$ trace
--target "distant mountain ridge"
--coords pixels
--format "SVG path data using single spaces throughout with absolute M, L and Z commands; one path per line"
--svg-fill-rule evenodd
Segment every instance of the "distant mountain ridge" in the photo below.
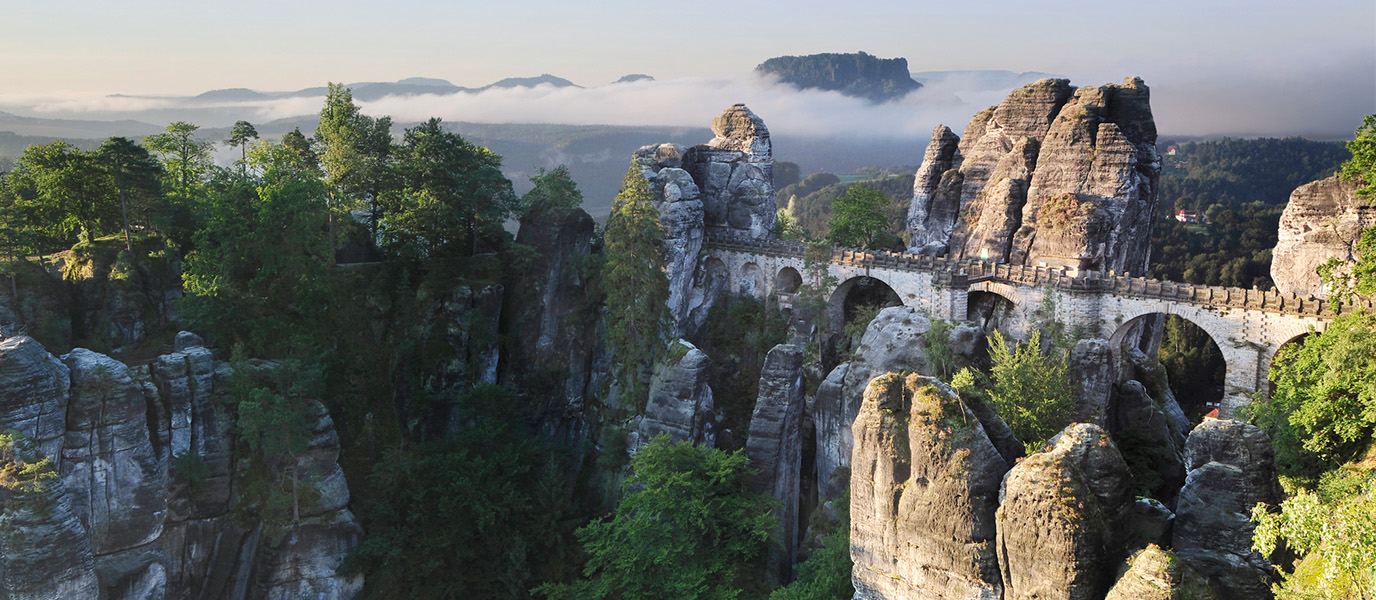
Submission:
M 581 87 L 566 79 L 546 73 L 535 77 L 520 77 L 508 78 L 477 88 L 458 86 L 444 79 L 419 77 L 411 77 L 392 82 L 358 82 L 346 84 L 352 91 L 354 98 L 361 101 L 374 101 L 387 96 L 411 96 L 425 94 L 444 95 L 458 93 L 478 93 L 486 90 L 551 85 L 555 87 Z M 285 98 L 314 97 L 327 95 L 327 87 L 316 86 L 292 91 L 259 91 L 246 88 L 231 88 L 211 90 L 191 97 L 191 101 L 201 103 L 236 102 L 249 102 Z
M 862 51 L 853 54 L 827 53 L 802 56 L 783 56 L 768 59 L 756 67 L 756 73 L 776 76 L 783 82 L 801 89 L 816 89 L 838 91 L 846 95 L 863 98 L 878 103 L 896 100 L 923 86 L 912 78 L 905 58 L 882 59 Z

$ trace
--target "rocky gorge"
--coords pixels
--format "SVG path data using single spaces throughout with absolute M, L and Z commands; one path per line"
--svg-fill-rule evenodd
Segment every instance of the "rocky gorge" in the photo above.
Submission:
M 461 285 L 418 303 L 422 321 L 403 335 L 436 355 L 433 385 L 447 392 L 500 383 L 519 391 L 522 417 L 570 458 L 559 478 L 613 498 L 625 473 L 624 458 L 657 437 L 743 452 L 751 468 L 750 490 L 773 497 L 779 543 L 766 562 L 770 582 L 786 584 L 835 520 L 836 503 L 849 501 L 849 546 L 857 599 L 1268 598 L 1272 559 L 1251 550 L 1251 506 L 1281 499 L 1270 440 L 1258 427 L 1230 420 L 1191 421 L 1178 404 L 1156 359 L 1149 324 L 1127 345 L 1087 336 L 1066 348 L 1075 399 L 1074 421 L 1039 447 L 1027 447 L 991 405 L 952 387 L 942 361 L 987 362 L 987 335 L 1000 321 L 977 318 L 942 324 L 910 305 L 885 306 L 860 328 L 846 352 L 828 355 L 817 348 L 829 335 L 799 306 L 787 315 L 787 330 L 752 372 L 741 357 L 715 351 L 708 331 L 714 310 L 741 296 L 762 297 L 767 310 L 779 309 L 772 273 L 739 277 L 703 250 L 708 234 L 763 240 L 774 236 L 773 146 L 763 118 L 738 103 L 715 117 L 706 144 L 647 144 L 632 156 L 632 167 L 648 181 L 663 224 L 671 347 L 650 373 L 647 398 L 628 398 L 611 380 L 605 309 L 586 267 L 603 252 L 594 220 L 583 210 L 541 207 L 523 216 L 515 240 L 532 251 L 520 271 L 481 285 Z M 366 534 L 354 516 L 337 427 L 324 403 L 311 404 L 307 449 L 263 482 L 240 451 L 247 441 L 228 396 L 235 370 L 268 371 L 278 365 L 264 361 L 231 362 L 194 333 L 181 332 L 155 355 L 122 361 L 78 346 L 56 356 L 26 332 L 53 316 L 33 302 L 0 303 L 0 429 L 12 436 L 2 459 L 49 474 L 0 495 L 0 597 L 351 599 L 365 583 L 343 563 Z M 907 221 L 911 251 L 952 258 L 1137 274 L 1147 269 L 1160 166 L 1147 86 L 1131 76 L 1120 85 L 1075 88 L 1062 78 L 1034 82 L 972 118 L 961 136 L 938 125 L 917 174 Z M 1307 265 L 1334 253 L 1351 258 L 1352 234 L 1372 217 L 1340 185 L 1318 182 L 1296 191 L 1275 260 Z M 158 310 L 93 320 L 123 347 L 137 344 L 150 322 L 175 321 L 164 293 Z M 461 428 L 468 416 L 438 395 L 423 414 L 407 414 L 409 428 L 445 432 Z M 294 491 L 287 514 L 257 491 L 265 484 Z M 1028 311 L 1013 339 L 1055 324 Z M 722 381 L 751 378 L 751 397 L 732 398 Z M 1344 215 L 1336 225 L 1320 217 L 1336 210 Z

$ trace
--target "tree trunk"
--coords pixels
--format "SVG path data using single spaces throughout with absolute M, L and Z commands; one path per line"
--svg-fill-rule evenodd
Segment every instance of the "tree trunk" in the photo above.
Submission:
M 130 255 L 130 260 L 133 260 L 133 255 L 131 238 L 127 213 L 126 194 L 125 190 L 121 189 L 119 193 L 120 197 L 124 233 L 126 240 L 126 248 Z

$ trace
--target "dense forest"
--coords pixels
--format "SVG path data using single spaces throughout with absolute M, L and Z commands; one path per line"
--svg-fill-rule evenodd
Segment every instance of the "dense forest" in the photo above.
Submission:
M 1316 142 L 1298 138 L 1259 138 L 1158 144 L 1164 155 L 1156 222 L 1153 232 L 1150 277 L 1197 284 L 1266 289 L 1273 288 L 1270 278 L 1271 249 L 1275 246 L 1279 220 L 1290 194 L 1299 185 L 1332 175 L 1349 154 L 1340 143 Z M 1204 217 L 1205 223 L 1185 224 L 1173 218 L 1177 210 L 1194 210 Z

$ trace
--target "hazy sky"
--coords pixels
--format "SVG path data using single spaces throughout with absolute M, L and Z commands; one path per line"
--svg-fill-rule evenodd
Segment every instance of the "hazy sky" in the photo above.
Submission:
M 177 0 L 84 0 L 40 2 L 3 0 L 3 93 L 9 96 L 55 96 L 68 93 L 191 94 L 225 86 L 284 91 L 336 81 L 394 80 L 414 76 L 438 77 L 473 87 L 506 77 L 553 73 L 585 86 L 601 85 L 628 73 L 648 73 L 660 79 L 745 76 L 758 63 L 774 55 L 863 50 L 883 57 L 906 56 L 912 70 L 995 69 L 1051 72 L 1071 76 L 1076 84 L 1119 82 L 1125 74 L 1141 75 L 1152 87 L 1154 104 L 1175 120 L 1161 123 L 1163 131 L 1268 131 L 1279 119 L 1298 131 L 1332 129 L 1355 114 L 1376 113 L 1376 3 L 1371 0 L 1242 1 L 1172 0 L 1127 4 L 1105 0 L 948 2 L 847 0 L 772 2 L 663 2 L 499 0 L 470 1 L 242 0 L 232 3 Z

